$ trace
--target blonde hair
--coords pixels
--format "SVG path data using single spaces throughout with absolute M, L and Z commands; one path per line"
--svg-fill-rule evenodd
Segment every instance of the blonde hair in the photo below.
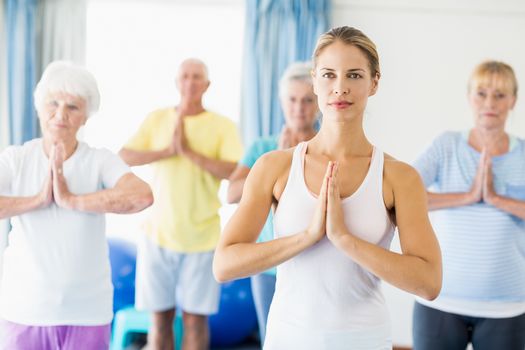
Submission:
M 494 82 L 513 94 L 515 96 L 517 96 L 518 88 L 518 83 L 514 71 L 510 65 L 500 61 L 490 60 L 483 62 L 476 66 L 469 79 L 468 84 L 468 90 L 469 92 L 474 88 Z
M 379 58 L 375 44 L 362 32 L 356 28 L 345 26 L 334 28 L 321 35 L 317 42 L 313 55 L 314 69 L 317 64 L 318 57 L 324 49 L 335 42 L 340 41 L 348 45 L 352 45 L 356 47 L 367 57 L 372 78 L 380 75 Z

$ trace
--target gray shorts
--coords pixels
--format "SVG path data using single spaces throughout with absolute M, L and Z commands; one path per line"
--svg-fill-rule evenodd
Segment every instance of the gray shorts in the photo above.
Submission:
M 181 253 L 168 250 L 159 246 L 144 234 L 138 245 L 136 279 L 136 292 L 135 305 L 138 310 L 157 312 L 178 308 L 187 313 L 203 315 L 209 315 L 217 312 L 220 298 L 220 285 L 215 281 L 212 271 L 213 251 L 194 253 Z

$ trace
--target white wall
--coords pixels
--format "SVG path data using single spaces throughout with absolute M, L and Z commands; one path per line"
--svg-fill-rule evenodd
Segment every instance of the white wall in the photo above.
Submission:
M 498 8 L 491 8 L 487 5 L 477 5 L 478 1 L 462 1 L 463 8 L 451 1 L 380 1 L 372 0 L 364 1 L 334 1 L 333 26 L 346 25 L 354 26 L 364 31 L 377 45 L 382 69 L 382 76 L 378 94 L 370 99 L 366 124 L 368 134 L 376 144 L 393 155 L 407 161 L 412 161 L 431 139 L 445 129 L 463 129 L 471 126 L 471 118 L 466 99 L 466 84 L 469 75 L 474 66 L 482 60 L 492 58 L 505 61 L 514 66 L 519 82 L 525 83 L 525 46 L 518 39 L 525 31 L 525 4 L 515 1 L 497 1 Z M 524 104 L 518 100 L 510 125 L 511 131 L 520 136 L 525 136 Z M 471 9 L 467 8 L 466 4 L 471 4 Z
M 412 162 L 431 140 L 444 130 L 471 128 L 471 117 L 466 99 L 466 84 L 470 73 L 476 64 L 485 59 L 502 60 L 512 65 L 516 72 L 518 81 L 525 86 L 525 45 L 521 39 L 525 32 L 525 3 L 515 0 L 485 1 L 465 0 L 461 1 L 445 0 L 438 1 L 422 0 L 416 1 L 388 0 L 334 0 L 333 26 L 350 25 L 362 30 L 377 44 L 382 72 L 379 90 L 376 96 L 370 99 L 365 125 L 368 135 L 374 143 L 387 152 L 401 160 Z M 400 345 L 411 345 L 411 314 L 413 297 L 385 284 L 385 292 L 392 316 L 394 343 Z M 519 100 L 509 123 L 509 131 L 525 138 L 525 103 Z M 399 249 L 398 241 L 393 244 Z

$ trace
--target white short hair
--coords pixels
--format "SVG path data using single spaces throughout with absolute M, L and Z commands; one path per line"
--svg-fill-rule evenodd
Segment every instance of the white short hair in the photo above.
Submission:
M 37 111 L 42 106 L 47 95 L 51 93 L 63 92 L 83 98 L 86 102 L 87 117 L 98 111 L 100 103 L 100 95 L 96 81 L 93 75 L 83 67 L 66 61 L 54 61 L 48 65 L 43 73 L 41 78 L 36 87 L 34 93 L 34 104 Z
M 290 82 L 295 81 L 303 81 L 312 85 L 313 83 L 311 75 L 311 72 L 313 68 L 313 65 L 311 61 L 304 62 L 296 62 L 292 63 L 287 67 L 282 76 L 279 82 L 279 97 L 283 98 L 287 97 L 288 90 Z
M 209 80 L 209 74 L 207 65 L 200 59 L 192 57 L 193 58 L 188 58 L 183 61 L 179 66 L 177 74 L 177 77 L 179 77 L 181 73 L 182 66 L 185 64 L 189 63 L 194 64 L 201 65 L 203 69 L 204 77 L 208 82 Z

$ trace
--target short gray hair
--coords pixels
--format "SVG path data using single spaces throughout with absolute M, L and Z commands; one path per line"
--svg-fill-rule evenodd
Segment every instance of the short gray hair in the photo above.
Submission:
M 181 73 L 181 69 L 183 65 L 188 63 L 200 65 L 202 66 L 204 74 L 204 78 L 208 81 L 209 81 L 209 73 L 207 65 L 201 59 L 192 57 L 184 60 L 179 66 L 176 79 L 180 76 Z
M 34 93 L 34 104 L 37 111 L 43 106 L 44 100 L 49 93 L 63 92 L 83 98 L 86 102 L 87 117 L 98 111 L 100 103 L 100 95 L 96 81 L 93 75 L 83 67 L 66 61 L 54 61 L 48 65 L 43 73 L 41 78 L 36 87 Z
M 311 61 L 304 62 L 295 62 L 289 65 L 283 74 L 279 82 L 279 97 L 282 98 L 286 97 L 288 92 L 289 83 L 293 81 L 303 81 L 311 85 L 313 84 L 312 80 L 311 73 L 313 66 Z

